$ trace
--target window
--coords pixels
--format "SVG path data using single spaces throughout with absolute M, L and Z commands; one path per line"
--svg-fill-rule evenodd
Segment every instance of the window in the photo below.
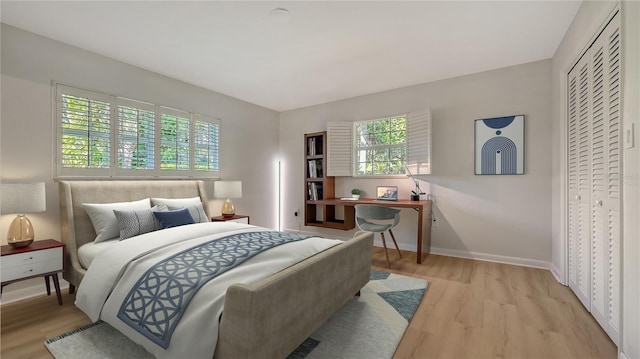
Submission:
M 56 84 L 56 89 L 58 128 L 56 141 L 58 148 L 56 163 L 58 177 L 80 176 L 85 177 L 123 177 L 127 176 L 148 177 L 169 176 L 192 177 L 217 177 L 219 173 L 219 120 L 201 115 L 128 99 L 73 88 Z
M 190 121 L 187 113 L 182 113 L 178 111 L 172 111 L 168 109 L 162 109 L 160 124 L 160 149 L 161 155 L 160 166 L 162 170 L 169 170 L 188 171 L 190 168 L 190 146 L 189 142 L 190 136 Z
M 327 175 L 332 176 L 383 176 L 404 175 L 407 166 L 412 174 L 431 174 L 430 158 L 431 154 L 431 122 L 430 109 L 425 110 L 381 119 L 350 122 L 328 122 L 327 127 L 328 136 L 327 157 Z
M 360 121 L 354 122 L 355 146 L 355 176 L 372 175 L 396 175 L 405 174 L 404 165 L 406 154 L 406 115 L 370 121 Z
M 155 114 L 153 105 L 137 102 L 121 100 L 118 105 L 117 149 L 118 154 L 118 169 L 141 171 L 147 170 L 152 171 L 155 167 Z

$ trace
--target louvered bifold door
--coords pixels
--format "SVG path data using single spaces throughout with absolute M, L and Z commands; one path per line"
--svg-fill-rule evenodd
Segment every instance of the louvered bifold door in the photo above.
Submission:
M 590 60 L 588 56 L 583 56 L 582 58 L 569 74 L 569 85 L 574 81 L 573 95 L 569 94 L 569 100 L 575 103 L 569 103 L 570 109 L 573 105 L 573 120 L 568 124 L 575 127 L 569 129 L 569 195 L 569 222 L 570 279 L 569 284 L 578 297 L 586 308 L 590 309 L 591 302 L 590 298 L 591 276 L 590 205 L 591 133 L 591 91 Z
M 575 68 L 569 73 L 568 80 L 568 96 L 567 100 L 568 104 L 568 124 L 567 128 L 568 138 L 568 161 L 567 165 L 568 171 L 568 193 L 569 197 L 568 204 L 568 262 L 569 284 L 571 288 L 577 288 L 578 278 L 578 247 L 580 232 L 580 227 L 579 206 L 580 200 L 578 184 L 578 169 L 579 163 L 578 158 L 579 153 L 578 128 L 579 119 L 578 114 L 578 83 L 577 68 Z
M 592 98 L 592 150 L 591 173 L 591 234 L 592 256 L 591 313 L 614 341 L 618 341 L 620 288 L 620 195 L 621 187 L 620 178 L 621 170 L 620 135 L 621 131 L 620 106 L 620 60 L 619 55 L 620 43 L 618 17 L 617 15 L 600 35 L 589 51 L 592 64 L 593 83 Z
M 568 195 L 568 242 L 569 286 L 617 345 L 619 336 L 620 314 L 620 276 L 621 260 L 620 245 L 621 223 L 621 176 L 622 170 L 620 101 L 621 97 L 621 67 L 619 14 L 616 14 L 581 58 L 568 75 L 567 110 L 568 120 L 567 127 L 568 171 L 567 175 Z

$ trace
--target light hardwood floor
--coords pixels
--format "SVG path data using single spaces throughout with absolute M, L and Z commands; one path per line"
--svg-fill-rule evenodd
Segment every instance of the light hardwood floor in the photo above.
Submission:
M 375 248 L 372 263 L 375 269 L 424 278 L 429 281 L 427 292 L 395 354 L 394 359 L 415 358 L 545 358 L 585 358 L 614 359 L 617 355 L 617 348 L 568 288 L 558 284 L 551 274 L 545 270 L 433 255 L 429 255 L 421 265 L 415 264 L 415 254 L 403 251 L 403 259 L 398 259 L 396 251 L 389 251 L 393 269 L 387 269 L 383 248 Z M 1 357 L 5 359 L 20 358 L 51 358 L 43 343 L 46 339 L 89 323 L 88 319 L 73 304 L 73 297 L 64 293 L 64 306 L 58 306 L 55 296 L 49 297 L 44 296 L 1 306 Z

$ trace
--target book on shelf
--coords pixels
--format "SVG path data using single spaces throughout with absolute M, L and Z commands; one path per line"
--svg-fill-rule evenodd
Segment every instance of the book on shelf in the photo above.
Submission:
M 323 144 L 322 137 L 317 137 L 313 136 L 315 137 L 308 137 L 307 140 L 307 154 L 308 156 L 312 156 L 321 155 L 322 153 Z
M 308 199 L 314 201 L 318 200 L 323 199 L 323 188 L 321 183 L 310 182 L 309 184 L 308 182 Z
M 316 178 L 317 177 L 315 165 L 315 160 L 309 160 L 308 163 L 308 177 L 312 178 Z
M 307 151 L 309 156 L 313 156 L 316 155 L 316 138 L 314 137 L 309 137 L 308 140 L 307 147 Z
M 313 178 L 323 177 L 322 162 L 321 160 L 309 160 L 308 163 L 308 177 Z

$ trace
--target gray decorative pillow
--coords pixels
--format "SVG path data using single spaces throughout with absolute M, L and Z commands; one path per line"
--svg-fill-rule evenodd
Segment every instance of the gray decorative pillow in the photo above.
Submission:
M 175 210 L 183 208 L 187 208 L 189 213 L 193 219 L 195 223 L 202 223 L 209 222 L 210 220 L 204 211 L 203 207 L 201 203 L 200 203 L 196 205 L 177 207 L 169 205 L 169 207 L 168 205 L 169 210 Z
M 106 240 L 118 238 L 118 221 L 114 214 L 113 210 L 127 211 L 151 209 L 149 198 L 138 200 L 139 201 L 111 203 L 95 204 L 83 203 L 82 205 L 86 212 L 90 218 L 95 230 L 97 236 L 94 241 L 98 243 Z
M 165 211 L 169 208 L 165 206 L 155 206 L 150 209 L 129 211 L 113 210 L 114 213 L 117 219 L 120 232 L 120 240 L 122 240 L 146 233 L 162 229 L 161 224 L 153 214 L 154 211 Z

